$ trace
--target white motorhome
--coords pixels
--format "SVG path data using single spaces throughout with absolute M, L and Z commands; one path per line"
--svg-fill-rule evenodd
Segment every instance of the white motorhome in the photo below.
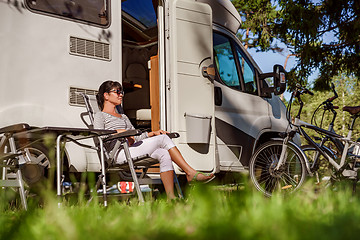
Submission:
M 0 127 L 18 123 L 27 123 L 34 126 L 86 127 L 79 116 L 85 109 L 80 93 L 95 95 L 100 84 L 106 80 L 117 80 L 123 83 L 125 90 L 123 109 L 137 127 L 152 127 L 180 133 L 180 138 L 174 140 L 187 161 L 197 170 L 216 173 L 233 171 L 238 172 L 246 170 L 251 155 L 257 146 L 284 131 L 287 125 L 284 105 L 273 92 L 279 93 L 284 90 L 284 83 L 279 84 L 278 76 L 284 73 L 280 66 L 274 66 L 274 73 L 264 75 L 235 35 L 241 24 L 240 16 L 229 0 L 43 0 L 0 0 L 0 117 Z M 99 171 L 100 167 L 97 153 L 68 143 L 66 149 L 67 162 L 73 172 Z M 274 76 L 275 88 L 268 87 L 264 80 L 268 76 Z M 42 147 L 31 149 L 34 155 L 41 157 Z M 47 167 L 47 157 L 39 162 Z

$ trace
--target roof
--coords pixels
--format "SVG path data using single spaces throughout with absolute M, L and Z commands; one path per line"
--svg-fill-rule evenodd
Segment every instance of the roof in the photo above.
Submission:
M 206 3 L 210 5 L 213 11 L 213 22 L 222 26 L 228 29 L 234 33 L 235 35 L 241 25 L 241 19 L 240 15 L 230 0 L 197 0 L 197 2 L 201 2 Z

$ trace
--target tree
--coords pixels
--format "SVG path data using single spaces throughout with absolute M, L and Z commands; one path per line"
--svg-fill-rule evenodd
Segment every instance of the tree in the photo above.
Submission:
M 281 8 L 281 17 L 276 20 L 276 26 L 274 30 L 276 36 L 293 49 L 294 53 L 299 55 L 299 62 L 296 68 L 298 78 L 305 79 L 317 67 L 320 71 L 320 76 L 315 82 L 314 89 L 326 89 L 332 77 L 338 75 L 341 71 L 350 74 L 352 73 L 359 78 L 360 74 L 360 1 L 356 0 L 321 0 L 316 2 L 308 0 L 278 0 L 279 7 Z M 331 35 L 332 39 L 329 43 L 325 40 Z
M 337 99 L 333 101 L 334 105 L 340 107 L 337 111 L 337 116 L 335 120 L 334 128 L 337 133 L 346 136 L 348 131 L 348 126 L 351 121 L 351 115 L 348 113 L 340 110 L 345 106 L 356 106 L 360 104 L 360 84 L 354 76 L 349 76 L 343 73 L 336 76 L 331 79 L 331 82 L 334 83 L 336 91 L 338 95 Z M 320 104 L 327 99 L 335 95 L 331 91 L 314 91 L 314 96 L 306 95 L 302 95 L 302 99 L 304 103 L 304 107 L 301 115 L 301 119 L 306 122 L 314 124 L 322 128 L 327 129 L 331 121 L 333 115 L 329 112 L 324 112 L 327 114 L 323 115 L 323 110 L 318 111 L 315 117 L 315 121 L 312 122 L 313 113 Z M 353 139 L 356 139 L 360 137 L 360 128 L 355 124 L 355 128 L 353 132 Z M 291 113 L 292 116 L 295 116 L 299 108 L 298 102 L 294 102 Z M 316 135 L 315 131 L 311 135 Z M 356 123 L 357 124 L 360 124 L 358 120 Z
M 243 29 L 249 30 L 252 34 L 240 34 L 241 39 L 246 43 L 251 42 L 248 38 L 252 36 L 254 44 L 248 46 L 251 47 L 256 47 L 262 50 L 270 50 L 272 40 L 276 38 L 282 41 L 291 50 L 291 54 L 298 56 L 297 64 L 290 72 L 288 76 L 290 86 L 299 81 L 306 84 L 306 79 L 315 69 L 319 69 L 320 75 L 316 80 L 314 86 L 315 89 L 328 89 L 330 79 L 342 72 L 360 77 L 360 0 L 276 0 L 272 1 L 256 0 L 233 0 L 234 5 L 239 11 L 244 21 Z M 272 4 L 276 5 L 276 8 Z
M 274 25 L 276 17 L 279 13 L 269 0 L 232 0 L 232 2 L 236 8 L 239 12 L 241 16 L 243 23 L 237 35 L 240 40 L 244 43 L 245 48 L 256 48 L 262 51 L 266 51 L 270 50 L 277 51 L 283 50 L 279 48 L 275 45 L 271 45 L 274 39 Z

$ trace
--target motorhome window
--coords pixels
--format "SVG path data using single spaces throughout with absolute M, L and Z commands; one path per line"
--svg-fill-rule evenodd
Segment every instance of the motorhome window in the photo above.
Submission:
M 255 71 L 253 67 L 250 63 L 248 59 L 246 58 L 245 54 L 240 48 L 238 45 L 235 45 L 235 47 L 238 59 L 239 59 L 239 63 L 244 82 L 245 90 L 245 92 L 252 94 L 257 94 L 257 88 L 255 75 Z
M 73 20 L 77 20 L 98 25 L 102 25 L 104 26 L 108 25 L 109 21 L 108 15 L 109 11 L 108 6 L 108 0 L 26 0 L 26 3 L 29 8 L 38 12 Z
M 213 37 L 214 47 L 214 56 L 216 67 L 222 82 L 226 85 L 233 88 L 240 89 L 240 84 L 235 61 L 231 46 L 230 40 L 227 37 L 214 33 Z
M 138 23 L 142 25 L 143 28 L 152 28 L 157 26 L 157 19 L 155 10 L 153 5 L 153 1 L 151 0 L 126 0 L 128 1 L 123 1 L 121 7 L 122 7 L 122 11 L 138 21 Z

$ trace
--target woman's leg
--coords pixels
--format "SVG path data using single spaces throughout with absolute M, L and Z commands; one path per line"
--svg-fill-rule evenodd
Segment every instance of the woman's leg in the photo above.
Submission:
M 160 176 L 164 186 L 167 195 L 169 199 L 175 198 L 174 191 L 174 170 L 171 158 L 168 151 L 164 148 L 160 148 L 162 144 L 161 138 L 152 137 L 136 143 L 133 146 L 129 147 L 131 157 L 136 157 L 147 154 L 151 157 L 158 160 L 160 164 Z M 121 164 L 127 161 L 125 155 L 124 150 L 121 150 L 117 157 L 117 162 Z
M 174 162 L 186 173 L 187 179 L 189 181 L 193 180 L 194 176 L 196 175 L 196 179 L 198 181 L 204 181 L 208 180 L 213 177 L 213 175 L 207 176 L 204 175 L 200 173 L 200 174 L 195 175 L 198 172 L 190 166 L 184 159 L 180 152 L 171 139 L 166 135 L 159 135 L 151 138 L 157 138 L 157 140 L 158 146 L 167 150 L 168 150 L 172 160 Z
M 170 155 L 172 161 L 174 161 L 186 174 L 187 180 L 189 181 L 193 180 L 194 176 L 196 175 L 197 171 L 190 166 L 185 160 L 171 139 L 166 135 L 160 135 L 148 138 L 136 143 L 129 148 L 131 156 L 134 157 L 140 156 L 146 154 L 150 155 L 156 151 L 154 150 L 160 149 L 164 149 L 168 151 Z M 209 180 L 214 175 L 206 176 L 202 174 L 198 174 L 195 179 L 199 181 L 204 181 Z M 117 161 L 120 163 L 125 162 L 126 160 L 123 149 L 119 154 Z M 160 162 L 160 159 L 156 157 L 153 158 L 157 158 Z M 159 171 L 162 171 L 161 167 Z M 164 172 L 168 170 L 163 170 Z
M 171 158 L 168 151 L 164 149 L 160 148 L 154 151 L 150 156 L 153 158 L 158 159 L 160 163 L 160 176 L 164 186 L 168 199 L 173 199 L 175 198 L 174 191 L 174 169 L 172 163 Z
M 196 175 L 197 171 L 190 166 L 184 159 L 180 152 L 171 139 L 166 135 L 160 135 L 149 138 L 145 140 L 152 141 L 154 145 L 159 148 L 168 150 L 171 157 L 171 160 L 177 164 L 186 174 L 187 180 L 189 181 L 193 180 L 194 176 L 196 176 L 196 180 L 199 181 L 205 181 L 210 179 L 213 178 L 213 174 L 209 175 L 211 176 L 206 176 L 200 173 Z
M 190 166 L 184 159 L 177 147 L 172 147 L 174 148 L 169 149 L 169 151 L 172 161 L 174 162 L 186 173 L 187 181 L 189 181 L 193 180 L 194 176 L 195 176 L 197 171 Z M 204 175 L 200 173 L 196 176 L 196 180 L 199 181 L 205 181 L 213 177 L 213 175 L 207 176 Z
M 165 189 L 166 194 L 168 199 L 173 199 L 175 198 L 174 189 L 174 172 L 172 169 L 171 171 L 161 172 L 160 175 L 162 181 Z
M 156 136 L 149 138 L 147 138 L 141 141 L 135 143 L 131 146 L 129 148 L 130 153 L 133 158 L 148 154 L 150 156 L 158 149 L 162 148 L 168 150 L 166 145 L 164 145 L 164 143 L 162 135 L 158 135 L 160 136 Z M 127 161 L 123 150 L 121 150 L 118 155 L 117 158 L 117 163 L 121 164 Z M 160 161 L 157 157 L 153 157 L 159 160 Z M 172 147 L 176 145 L 173 145 L 169 147 Z

